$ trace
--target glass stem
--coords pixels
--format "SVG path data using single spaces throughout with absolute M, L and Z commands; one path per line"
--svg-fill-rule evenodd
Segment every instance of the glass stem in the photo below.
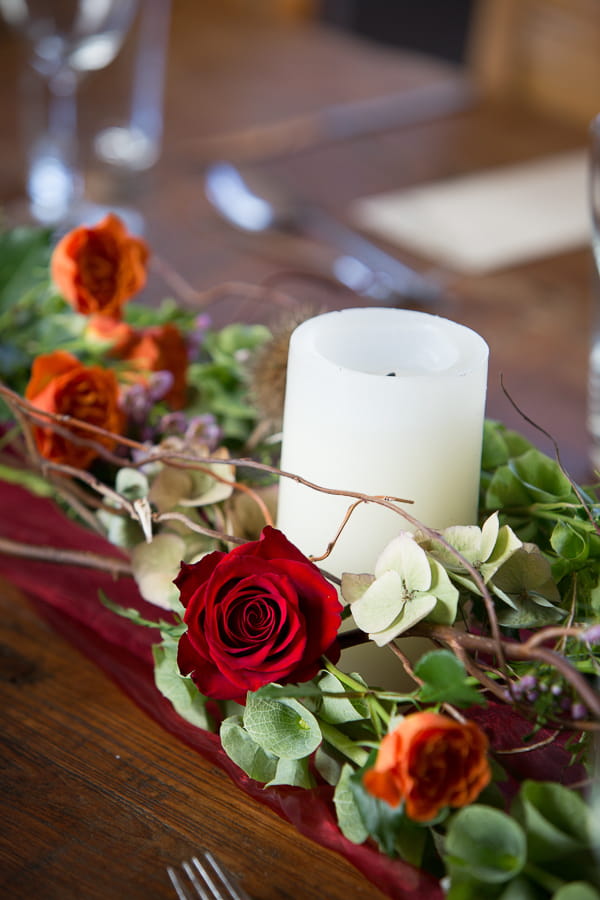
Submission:
M 54 224 L 63 221 L 82 193 L 82 178 L 78 167 L 77 114 L 77 75 L 67 67 L 47 79 L 47 112 L 45 130 L 33 143 L 29 163 L 28 188 L 32 214 L 37 220 L 46 224 Z

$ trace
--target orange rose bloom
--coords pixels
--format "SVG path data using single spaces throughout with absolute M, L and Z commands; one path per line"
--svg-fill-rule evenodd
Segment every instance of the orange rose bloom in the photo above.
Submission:
M 51 261 L 51 275 L 58 289 L 77 312 L 87 315 L 95 313 L 119 319 L 124 304 L 145 285 L 146 277 L 146 264 L 149 253 L 146 242 L 131 235 L 117 216 L 110 212 L 100 223 L 91 227 L 77 227 L 66 234 L 55 247 Z
M 94 342 L 99 342 L 103 344 L 109 343 L 108 353 L 111 357 L 120 358 L 129 351 L 137 339 L 138 333 L 132 326 L 124 321 L 101 315 L 92 315 L 88 321 L 85 333 L 87 338 Z
M 364 773 L 363 782 L 368 792 L 395 807 L 404 799 L 406 815 L 416 822 L 429 822 L 445 807 L 462 807 L 471 803 L 489 782 L 491 774 L 486 754 L 488 743 L 486 736 L 475 723 L 461 724 L 445 716 L 430 712 L 419 712 L 406 716 L 390 734 L 383 738 L 374 768 Z
M 168 371 L 173 375 L 173 385 L 164 399 L 172 409 L 181 409 L 185 406 L 186 379 L 188 356 L 185 340 L 178 328 L 171 324 L 148 327 L 137 333 L 137 338 L 117 354 L 119 358 L 130 363 L 141 373 Z
M 120 434 L 123 426 L 123 416 L 118 405 L 118 385 L 114 372 L 95 366 L 87 367 L 69 353 L 59 350 L 52 353 L 38 356 L 34 361 L 31 376 L 25 392 L 26 399 L 42 411 L 73 417 L 115 433 Z M 52 427 L 34 426 L 34 435 L 39 452 L 43 457 L 54 462 L 84 469 L 98 456 L 98 451 L 92 447 L 72 442 L 66 437 L 54 431 Z M 115 445 L 115 440 L 73 426 L 70 431 L 79 437 L 95 442 L 111 451 Z

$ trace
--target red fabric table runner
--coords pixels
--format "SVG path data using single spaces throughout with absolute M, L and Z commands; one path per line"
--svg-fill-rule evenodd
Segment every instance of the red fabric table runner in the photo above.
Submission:
M 97 596 L 100 589 L 116 603 L 141 610 L 146 618 L 159 618 L 161 611 L 142 600 L 131 578 L 114 579 L 107 573 L 0 554 L 0 573 L 34 600 L 37 608 L 55 629 L 107 673 L 144 711 L 181 740 L 227 772 L 236 785 L 254 799 L 265 804 L 307 836 L 323 846 L 342 854 L 382 891 L 395 900 L 442 900 L 443 894 L 435 879 L 398 860 L 390 860 L 370 844 L 357 846 L 345 839 L 337 828 L 328 785 L 309 792 L 303 789 L 279 787 L 266 789 L 246 776 L 223 752 L 217 735 L 202 731 L 183 720 L 154 686 L 151 646 L 156 637 L 155 630 L 138 626 L 104 608 Z M 99 536 L 69 520 L 53 502 L 33 495 L 18 486 L 0 481 L 0 535 L 27 544 L 93 552 L 113 557 L 120 555 L 118 550 Z M 502 759 L 511 761 L 511 774 L 516 778 L 532 777 L 562 781 L 567 768 L 567 756 L 559 745 Z M 532 727 L 503 706 L 495 705 L 475 715 L 497 750 L 518 747 Z M 578 775 L 570 769 L 572 780 Z

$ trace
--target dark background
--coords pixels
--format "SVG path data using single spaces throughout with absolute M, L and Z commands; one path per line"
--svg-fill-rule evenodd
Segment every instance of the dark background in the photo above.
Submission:
M 321 18 L 325 21 L 381 43 L 419 51 L 457 62 L 463 61 L 466 47 L 466 36 L 471 13 L 475 0 L 321 0 Z

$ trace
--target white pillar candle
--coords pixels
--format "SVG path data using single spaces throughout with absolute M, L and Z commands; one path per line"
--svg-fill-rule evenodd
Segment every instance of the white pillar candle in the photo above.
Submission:
M 403 508 L 422 523 L 433 528 L 476 523 L 487 371 L 488 344 L 474 331 L 441 317 L 408 310 L 369 308 L 332 312 L 307 320 L 295 330 L 290 341 L 284 414 L 281 468 L 324 487 L 413 500 Z M 287 478 L 280 478 L 278 526 L 306 555 L 320 556 L 336 534 L 352 499 L 321 493 Z M 375 560 L 384 547 L 399 531 L 411 527 L 398 514 L 374 504 L 362 505 L 354 511 L 330 556 L 320 564 L 332 574 L 373 572 Z

